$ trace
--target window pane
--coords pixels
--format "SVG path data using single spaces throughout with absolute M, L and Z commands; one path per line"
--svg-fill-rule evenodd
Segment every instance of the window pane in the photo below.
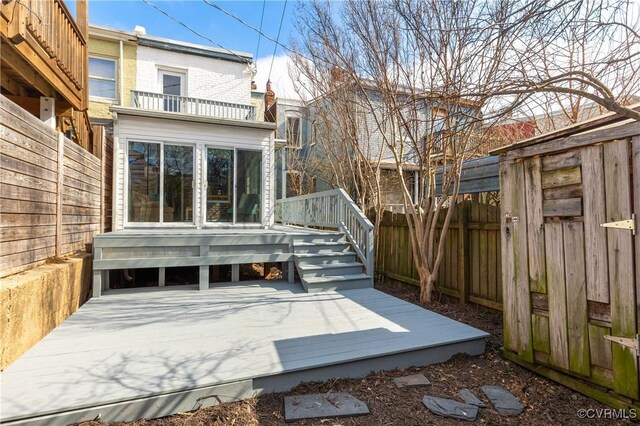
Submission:
M 189 146 L 168 145 L 164 144 L 164 195 L 163 222 L 193 222 L 193 147 Z
M 129 142 L 128 158 L 129 168 L 129 174 L 128 178 L 129 186 L 128 191 L 129 197 L 128 210 L 128 220 L 131 222 L 159 222 L 160 178 L 160 145 L 153 143 Z
M 211 222 L 233 222 L 233 150 L 217 149 L 209 148 L 207 151 L 207 180 L 206 221 Z
M 116 99 L 116 86 L 115 81 L 102 80 L 98 80 L 90 78 L 89 81 L 89 95 L 92 97 L 99 97 L 111 99 Z
M 181 95 L 181 77 L 173 75 L 163 74 L 163 94 L 174 95 Z
M 110 79 L 115 80 L 116 70 L 115 61 L 113 60 L 94 58 L 89 58 L 89 77 L 98 77 L 106 79 Z
M 300 146 L 300 119 L 296 117 L 288 117 L 287 120 L 287 141 L 288 145 L 293 146 Z
M 262 153 L 259 151 L 249 151 L 237 150 L 237 194 L 238 200 L 237 204 L 236 221 L 239 223 L 261 223 L 261 182 L 262 168 L 261 159 Z

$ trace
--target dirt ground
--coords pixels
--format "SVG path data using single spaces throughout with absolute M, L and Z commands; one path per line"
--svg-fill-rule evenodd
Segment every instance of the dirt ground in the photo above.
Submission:
M 243 401 L 152 420 L 143 420 L 116 424 L 133 426 L 204 425 L 218 426 L 235 425 L 262 425 L 271 426 L 289 424 L 284 422 L 283 403 L 284 396 L 335 391 L 348 392 L 365 402 L 371 411 L 370 415 L 348 418 L 296 421 L 295 425 L 395 425 L 431 425 L 470 424 L 466 422 L 448 419 L 433 414 L 426 409 L 421 401 L 425 394 L 459 400 L 456 393 L 463 388 L 468 388 L 489 405 L 481 410 L 475 424 L 540 425 L 613 424 L 631 423 L 612 420 L 579 419 L 577 410 L 607 408 L 604 405 L 522 368 L 500 357 L 502 337 L 502 315 L 473 305 L 464 305 L 453 303 L 436 294 L 429 309 L 454 319 L 491 333 L 485 354 L 478 357 L 458 356 L 444 363 L 418 368 L 373 374 L 363 379 L 347 379 L 318 383 L 301 384 L 288 393 L 266 395 Z M 499 416 L 479 388 L 486 384 L 501 385 L 512 392 L 526 407 L 525 412 L 518 417 L 508 418 Z M 423 372 L 433 384 L 425 388 L 396 389 L 392 381 L 395 377 Z M 418 297 L 417 288 L 380 283 L 378 289 L 413 303 L 417 303 Z M 101 422 L 85 422 L 81 426 L 99 426 Z

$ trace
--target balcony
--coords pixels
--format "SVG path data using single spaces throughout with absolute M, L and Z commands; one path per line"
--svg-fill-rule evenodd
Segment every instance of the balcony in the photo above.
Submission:
M 139 91 L 131 91 L 132 107 L 144 110 L 159 111 L 234 120 L 241 120 L 256 121 L 256 107 L 252 105 L 210 100 L 181 96 Z
M 27 86 L 38 90 L 42 95 L 52 96 L 54 91 L 60 94 L 73 109 L 80 110 L 86 109 L 87 103 L 86 89 L 87 81 L 87 49 L 86 32 L 81 29 L 87 23 L 78 24 L 62 0 L 11 0 L 7 1 L 2 1 L 0 25 L 3 44 L 3 61 L 9 65 L 10 73 L 15 85 Z

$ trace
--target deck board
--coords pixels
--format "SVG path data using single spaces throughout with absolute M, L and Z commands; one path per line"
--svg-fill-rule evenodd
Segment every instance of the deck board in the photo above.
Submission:
M 185 391 L 296 372 L 304 376 L 304 372 L 352 362 L 459 343 L 483 341 L 486 333 L 370 288 L 321 293 L 305 293 L 298 284 L 262 281 L 237 283 L 233 285 L 212 285 L 210 291 L 199 291 L 193 286 L 158 289 L 111 290 L 103 297 L 91 300 L 2 373 L 1 421 L 34 416 L 145 398 L 158 394 Z

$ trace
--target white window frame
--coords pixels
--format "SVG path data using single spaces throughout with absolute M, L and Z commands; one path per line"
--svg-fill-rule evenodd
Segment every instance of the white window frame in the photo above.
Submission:
M 114 98 L 104 97 L 92 95 L 90 93 L 90 88 L 88 88 L 89 94 L 89 99 L 91 100 L 106 101 L 114 103 L 118 102 L 119 95 L 118 66 L 118 59 L 112 57 L 96 55 L 89 55 L 88 78 L 89 86 L 91 79 L 105 81 L 114 81 L 114 91 L 115 95 Z M 114 63 L 114 78 L 110 79 L 102 77 L 92 77 L 90 70 L 90 59 L 96 59 L 109 61 Z
M 196 228 L 196 195 L 197 187 L 192 192 L 192 218 L 191 222 L 164 222 L 164 145 L 176 145 L 193 147 L 193 159 L 192 172 L 194 187 L 196 184 L 197 163 L 198 159 L 196 143 L 153 140 L 135 137 L 137 138 L 127 138 L 125 141 L 125 168 L 124 183 L 125 187 L 124 202 L 124 228 Z M 159 197 L 159 222 L 133 222 L 129 221 L 129 174 L 129 144 L 133 142 L 160 144 L 160 174 Z
M 256 228 L 265 226 L 265 184 L 265 153 L 264 149 L 257 147 L 249 147 L 227 146 L 220 144 L 210 144 L 206 143 L 204 147 L 202 158 L 202 186 L 201 191 L 202 208 L 200 213 L 202 226 L 204 228 L 227 228 L 231 226 L 235 228 Z M 233 181 L 232 185 L 233 197 L 233 218 L 232 222 L 211 222 L 206 220 L 208 180 L 207 179 L 208 170 L 207 151 L 209 148 L 233 151 Z M 238 169 L 237 154 L 237 150 L 246 151 L 261 152 L 261 167 L 260 222 L 251 223 L 243 222 L 237 222 L 237 211 L 236 207 L 237 199 L 237 167 Z
M 167 75 L 180 77 L 181 83 L 180 92 L 180 96 L 185 97 L 187 93 L 187 70 L 183 69 L 163 67 L 158 67 L 158 93 L 163 95 L 163 76 Z
M 296 149 L 302 149 L 302 117 L 298 114 L 285 113 L 285 139 L 287 142 L 286 144 L 287 148 Z M 294 119 L 298 120 L 298 139 L 297 144 L 290 144 L 288 136 L 289 136 L 289 120 Z

